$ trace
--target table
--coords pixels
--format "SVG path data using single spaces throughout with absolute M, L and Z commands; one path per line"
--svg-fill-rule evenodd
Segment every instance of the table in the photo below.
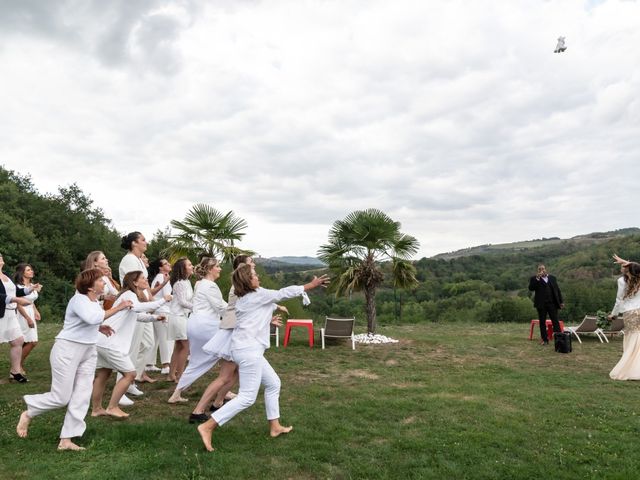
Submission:
M 313 319 L 290 319 L 286 321 L 285 334 L 283 345 L 285 348 L 289 341 L 291 328 L 296 327 L 302 327 L 307 328 L 308 332 L 309 342 L 309 346 L 313 348 L 314 342 Z
M 553 325 L 551 320 L 547 319 L 545 323 L 547 329 L 548 339 L 553 341 Z M 534 326 L 539 325 L 539 320 L 534 318 L 531 322 L 530 327 L 529 340 L 533 339 Z M 559 320 L 560 327 L 560 331 L 563 332 L 564 330 L 564 322 L 561 320 Z

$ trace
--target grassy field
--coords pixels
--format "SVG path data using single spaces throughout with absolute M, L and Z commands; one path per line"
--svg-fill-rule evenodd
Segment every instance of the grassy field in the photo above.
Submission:
M 292 434 L 270 440 L 262 400 L 219 430 L 214 437 L 215 453 L 205 453 L 194 427 L 186 421 L 193 404 L 173 406 L 166 403 L 172 387 L 165 382 L 142 386 L 146 397 L 128 409 L 132 416 L 125 421 L 87 417 L 88 429 L 78 443 L 88 448 L 86 452 L 57 452 L 56 446 L 64 410 L 34 418 L 28 439 L 18 439 L 14 428 L 23 405 L 22 394 L 48 391 L 50 377 L 48 354 L 58 325 L 45 324 L 41 330 L 42 340 L 28 364 L 30 384 L 7 384 L 8 358 L 7 345 L 0 346 L 0 429 L 0 479 L 58 478 L 63 479 L 242 479 L 257 478 L 292 479 L 384 479 L 615 478 L 628 479 L 640 476 L 640 455 L 637 447 L 640 431 L 640 385 L 633 382 L 612 382 L 607 375 L 623 351 L 620 338 L 603 345 L 593 338 L 574 344 L 574 352 L 566 356 L 527 340 L 528 325 L 442 324 L 381 328 L 379 332 L 401 340 L 395 345 L 357 346 L 355 353 L 345 344 L 332 345 L 326 350 L 307 348 L 303 332 L 294 332 L 290 347 L 269 350 L 267 356 L 282 378 L 281 408 L 283 424 L 295 425 Z M 202 380 L 187 395 L 196 399 L 208 380 Z

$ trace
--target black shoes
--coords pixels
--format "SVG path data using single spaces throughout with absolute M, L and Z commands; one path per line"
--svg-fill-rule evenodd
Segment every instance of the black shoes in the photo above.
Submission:
M 541 340 L 540 343 L 540 345 L 548 345 L 549 343 L 549 341 L 547 340 Z
M 189 423 L 193 424 L 194 423 L 202 423 L 206 422 L 210 418 L 207 414 L 203 413 L 201 414 L 197 414 L 191 413 L 189 417 Z
M 13 380 L 18 382 L 19 383 L 27 383 L 28 381 L 28 379 L 20 373 L 14 373 L 10 372 L 10 378 Z

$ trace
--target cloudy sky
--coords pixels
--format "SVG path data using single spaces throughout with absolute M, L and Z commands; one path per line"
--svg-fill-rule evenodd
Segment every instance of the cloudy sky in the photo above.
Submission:
M 640 4 L 636 1 L 424 0 L 161 1 L 157 0 L 65 1 L 1 0 L 0 5 L 0 165 L 30 175 L 41 193 L 75 181 L 105 212 L 119 231 L 140 230 L 148 236 L 184 215 L 193 204 L 203 202 L 246 219 L 249 225 L 242 245 L 265 255 L 314 255 L 334 221 L 357 209 L 379 208 L 401 223 L 403 231 L 420 239 L 420 257 L 480 244 L 579 234 L 638 225 L 640 161 Z M 566 36 L 568 49 L 564 54 L 553 54 L 557 36 Z

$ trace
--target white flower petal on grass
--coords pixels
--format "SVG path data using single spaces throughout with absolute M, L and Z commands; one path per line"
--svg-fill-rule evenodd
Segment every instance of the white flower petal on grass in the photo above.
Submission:
M 395 339 L 383 335 L 377 334 L 372 334 L 369 333 L 365 334 L 359 334 L 354 336 L 355 342 L 365 344 L 377 344 L 398 343 L 399 341 Z

